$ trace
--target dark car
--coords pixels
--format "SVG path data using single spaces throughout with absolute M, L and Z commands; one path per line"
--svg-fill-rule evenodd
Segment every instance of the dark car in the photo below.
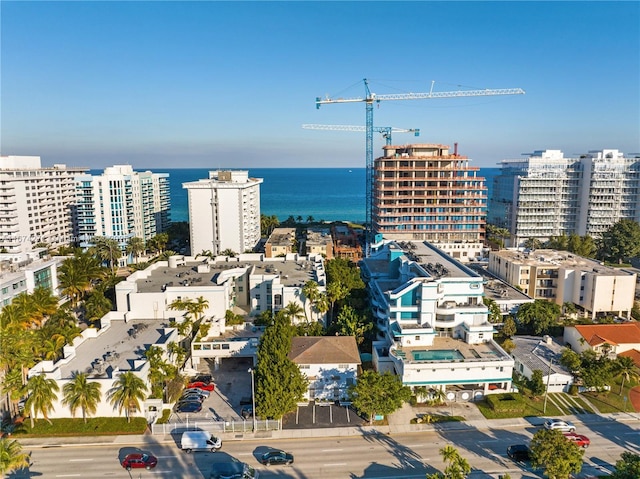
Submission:
M 293 455 L 284 451 L 280 450 L 272 450 L 262 454 L 260 462 L 265 465 L 269 466 L 273 464 L 286 464 L 288 465 L 293 463 L 294 459 Z
M 252 419 L 253 417 L 253 408 L 250 406 L 246 406 L 241 408 L 241 414 L 242 418 L 247 419 Z
M 189 401 L 187 402 L 179 402 L 176 407 L 176 412 L 185 413 L 196 413 L 202 411 L 202 404 L 197 401 Z
M 526 445 L 521 444 L 517 445 L 512 445 L 507 448 L 507 455 L 513 460 L 517 462 L 522 462 L 530 460 L 530 448 Z
M 212 375 L 208 374 L 199 374 L 194 378 L 192 382 L 202 382 L 206 384 L 208 384 L 212 382 Z
M 148 470 L 152 469 L 156 466 L 158 461 L 156 457 L 152 455 L 144 453 L 133 453 L 127 455 L 121 462 L 122 467 L 128 470 L 139 468 L 144 468 Z
M 179 402 L 197 401 L 202 402 L 204 401 L 206 397 L 196 392 L 191 393 L 185 392 L 180 396 Z

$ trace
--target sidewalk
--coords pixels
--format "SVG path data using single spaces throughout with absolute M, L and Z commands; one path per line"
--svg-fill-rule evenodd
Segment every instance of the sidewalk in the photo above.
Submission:
M 238 441 L 272 439 L 284 439 L 318 437 L 343 437 L 367 434 L 382 434 L 387 435 L 452 430 L 470 430 L 504 429 L 512 427 L 536 427 L 542 425 L 544 418 L 519 418 L 487 420 L 479 413 L 467 414 L 474 417 L 468 420 L 457 422 L 446 422 L 431 424 L 410 424 L 410 420 L 415 417 L 416 410 L 409 406 L 402 408 L 389 416 L 389 424 L 385 426 L 370 426 L 327 428 L 291 429 L 241 434 L 228 432 L 221 435 L 223 441 Z M 170 435 L 158 435 L 145 434 L 139 435 L 63 437 L 47 438 L 26 438 L 18 440 L 25 447 L 53 447 L 70 446 L 128 444 L 142 444 L 147 445 L 167 443 L 176 443 L 176 439 Z M 597 415 L 591 414 L 558 417 L 579 424 L 593 424 L 612 421 L 627 422 L 640 422 L 640 413 L 614 413 Z M 465 416 L 466 407 L 460 403 L 457 410 L 454 405 L 453 415 Z M 451 415 L 450 404 L 448 408 Z

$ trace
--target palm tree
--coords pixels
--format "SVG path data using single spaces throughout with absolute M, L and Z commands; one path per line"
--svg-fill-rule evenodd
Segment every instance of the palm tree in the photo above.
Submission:
M 289 302 L 286 307 L 282 309 L 283 314 L 285 314 L 289 320 L 291 324 L 295 323 L 297 319 L 305 318 L 305 315 L 303 313 L 303 309 L 298 303 L 294 302 Z
M 312 280 L 308 280 L 304 285 L 301 291 L 304 297 L 304 307 L 305 317 L 307 316 L 307 312 L 306 303 L 307 299 L 311 304 L 311 308 L 319 296 L 318 283 Z
M 349 294 L 349 289 L 342 282 L 338 281 L 331 281 L 327 286 L 327 299 L 330 305 L 330 320 L 332 321 L 335 316 L 335 312 L 334 307 L 336 302 L 345 299 Z
M 615 375 L 622 378 L 620 393 L 621 396 L 623 390 L 625 381 L 638 380 L 639 376 L 638 371 L 632 358 L 627 356 L 618 356 L 614 363 L 614 367 Z
M 22 452 L 22 446 L 15 440 L 11 440 L 7 438 L 0 438 L 0 475 L 4 476 L 4 475 L 20 469 L 29 467 L 30 463 L 29 458 L 29 454 Z
M 196 259 L 199 257 L 203 257 L 208 259 L 209 260 L 214 260 L 216 255 L 210 250 L 203 250 L 195 256 L 195 260 Z
M 134 261 L 137 265 L 138 261 L 138 256 L 145 251 L 145 247 L 144 240 L 139 237 L 131 237 L 127 243 L 126 250 L 127 254 L 131 254 L 134 258 Z
M 91 289 L 91 279 L 83 266 L 82 261 L 72 257 L 64 260 L 58 271 L 58 279 L 62 294 L 68 296 L 71 300 L 72 307 L 75 308 L 85 292 Z
M 44 360 L 51 360 L 56 361 L 61 355 L 62 349 L 67 342 L 65 337 L 61 334 L 56 333 L 49 337 L 45 336 L 40 347 L 40 351 Z
M 87 413 L 93 414 L 97 411 L 97 406 L 101 399 L 101 384 L 97 382 L 89 382 L 87 374 L 76 371 L 73 375 L 73 379 L 62 387 L 64 396 L 62 402 L 70 408 L 72 416 L 75 416 L 76 408 L 81 408 L 83 420 L 86 424 L 87 420 Z
M 223 256 L 227 256 L 232 258 L 236 256 L 237 254 L 236 252 L 231 249 L 228 248 L 219 253 Z
M 39 374 L 30 378 L 27 383 L 27 390 L 29 395 L 25 403 L 25 410 L 31 411 L 31 427 L 34 428 L 34 421 L 37 417 L 38 412 L 42 413 L 44 419 L 51 424 L 51 422 L 48 418 L 48 414 L 53 408 L 53 403 L 57 398 L 57 393 L 59 389 L 57 382 L 53 379 L 47 379 L 44 374 Z
M 309 223 L 313 223 L 314 221 L 314 217 L 311 215 L 310 214 L 307 218 L 306 222 L 309 224 Z
M 112 271 L 115 271 L 115 266 L 122 255 L 122 250 L 117 240 L 113 238 L 101 237 L 95 237 L 94 240 L 95 246 L 93 247 L 97 257 L 104 262 L 107 262 Z
M 31 298 L 35 306 L 36 313 L 34 320 L 37 326 L 41 326 L 43 319 L 52 315 L 58 310 L 58 299 L 49 288 L 40 286 L 35 289 L 31 295 Z
M 107 392 L 107 397 L 111 404 L 116 407 L 121 414 L 124 409 L 128 423 L 130 421 L 130 412 L 135 412 L 140 410 L 140 402 L 146 398 L 147 386 L 143 380 L 130 371 L 121 374 L 114 383 L 114 387 Z

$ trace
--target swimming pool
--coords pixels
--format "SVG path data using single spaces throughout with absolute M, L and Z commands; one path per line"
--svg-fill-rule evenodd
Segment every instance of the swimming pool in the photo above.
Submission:
M 464 359 L 464 356 L 457 350 L 419 350 L 411 352 L 415 361 L 432 361 L 453 360 Z

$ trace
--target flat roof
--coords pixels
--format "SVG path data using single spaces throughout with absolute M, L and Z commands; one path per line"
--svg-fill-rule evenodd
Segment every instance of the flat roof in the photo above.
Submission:
M 484 289 L 485 297 L 492 299 L 497 302 L 510 301 L 517 301 L 521 302 L 532 301 L 534 299 L 527 295 L 520 290 L 499 279 L 499 278 L 489 272 L 483 265 L 477 264 L 470 264 L 469 268 L 481 275 L 485 279 Z
M 404 352 L 404 359 L 408 362 L 443 362 L 450 363 L 452 359 L 432 360 L 416 360 L 411 353 L 419 351 L 453 350 L 458 351 L 465 361 L 475 362 L 512 359 L 509 355 L 497 348 L 493 342 L 487 342 L 475 344 L 470 344 L 460 339 L 456 339 L 449 337 L 435 337 L 432 346 L 421 346 L 403 347 L 397 350 Z
M 220 275 L 235 269 L 240 269 L 239 274 L 245 274 L 247 269 L 251 269 L 253 275 L 265 275 L 280 276 L 281 283 L 286 286 L 294 286 L 303 285 L 310 280 L 317 280 L 314 269 L 314 262 L 306 259 L 290 260 L 285 261 L 281 258 L 271 258 L 260 261 L 218 262 L 209 264 L 209 272 L 199 273 L 196 268 L 204 261 L 190 261 L 183 265 L 172 268 L 168 266 L 154 269 L 148 277 L 136 280 L 139 293 L 159 292 L 163 291 L 163 287 L 215 286 Z
M 166 342 L 167 336 L 163 328 L 170 327 L 167 320 L 134 320 L 126 322 L 123 320 L 111 319 L 110 327 L 102 329 L 100 334 L 96 337 L 87 339 L 75 348 L 76 354 L 69 362 L 60 367 L 62 378 L 71 378 L 74 371 L 87 372 L 91 378 L 106 378 L 111 376 L 111 372 L 115 367 L 121 370 L 133 370 L 133 360 L 145 359 L 145 352 L 150 345 Z

